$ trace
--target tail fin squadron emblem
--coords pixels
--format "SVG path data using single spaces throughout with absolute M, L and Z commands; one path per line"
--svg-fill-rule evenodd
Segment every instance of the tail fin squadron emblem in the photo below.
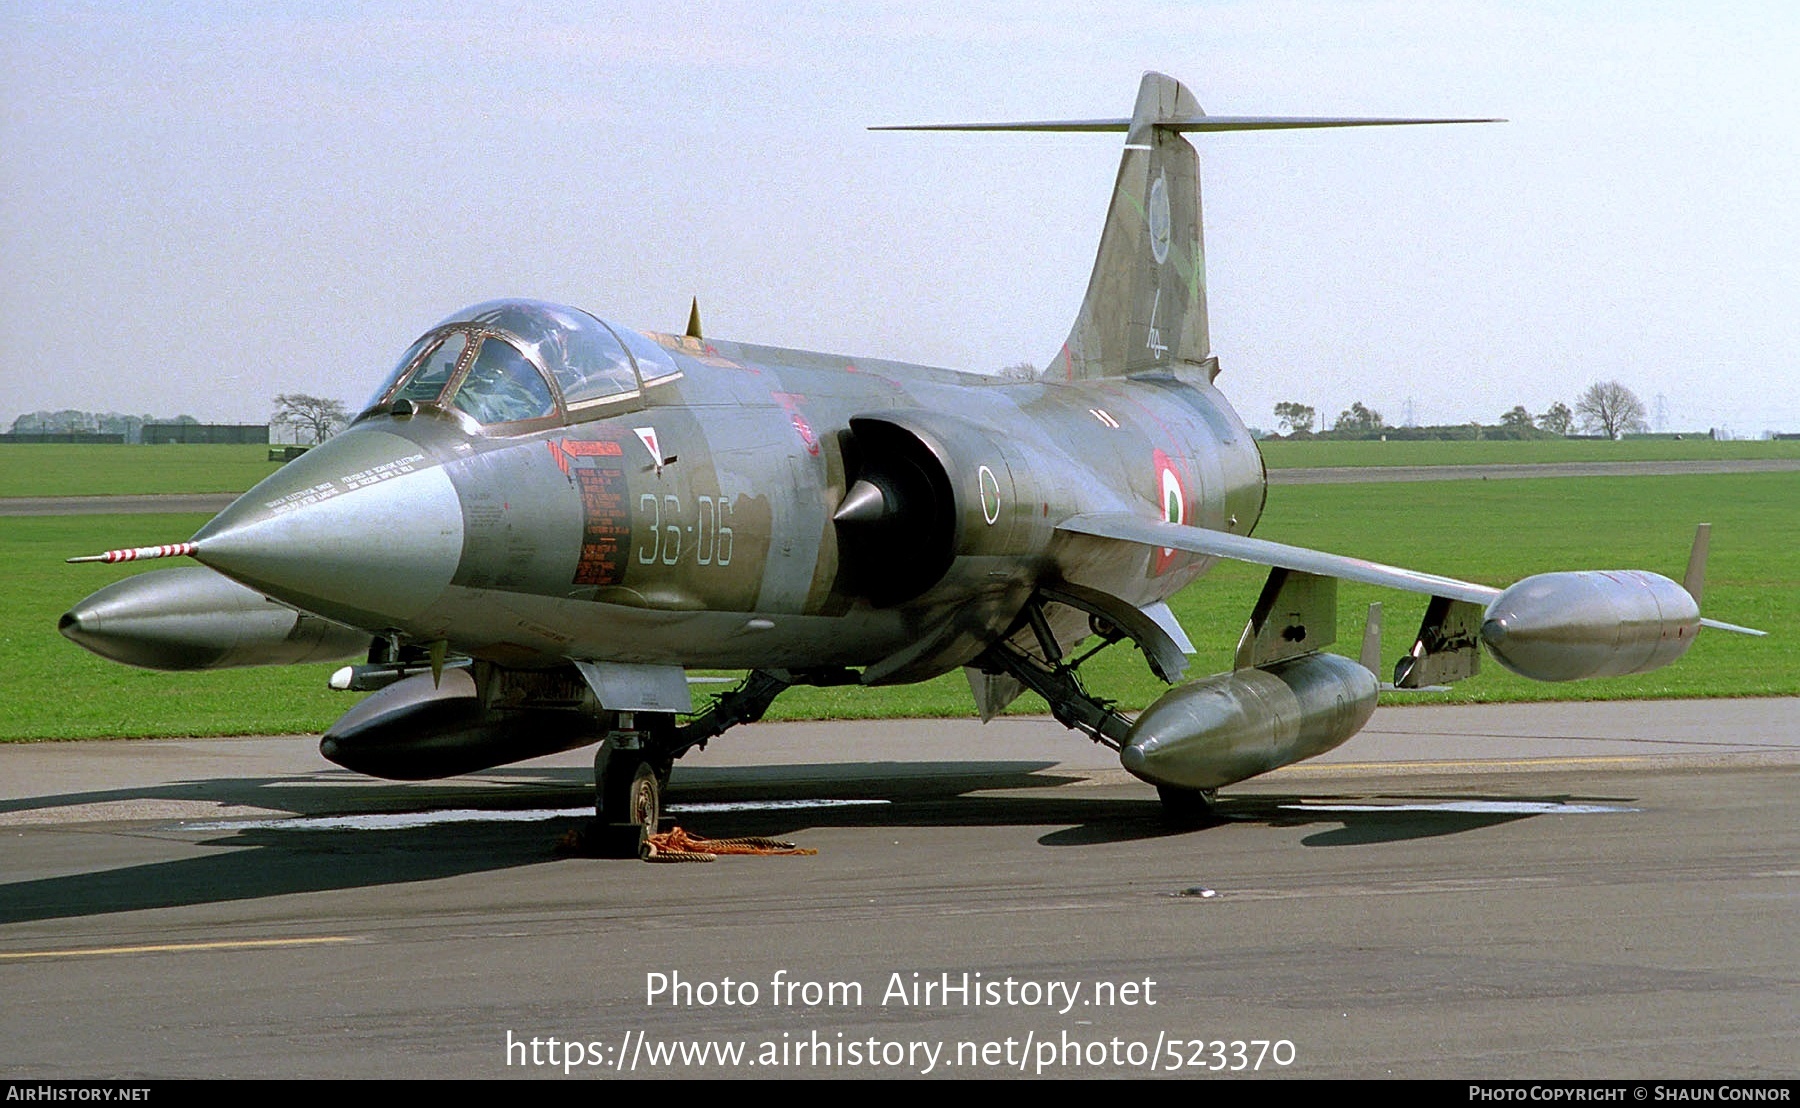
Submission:
M 1150 190 L 1147 217 L 1150 243 L 1153 256 L 1158 265 L 1165 263 L 1168 255 L 1171 237 L 1171 212 L 1165 174 L 1159 173 Z

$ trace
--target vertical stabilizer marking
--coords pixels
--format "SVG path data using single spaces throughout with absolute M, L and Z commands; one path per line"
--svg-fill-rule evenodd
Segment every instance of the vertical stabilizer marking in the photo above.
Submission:
M 1191 93 L 1171 78 L 1151 72 L 1143 80 L 1086 296 L 1062 356 L 1066 380 L 1089 380 L 1166 367 L 1171 362 L 1202 363 L 1209 354 L 1197 154 L 1173 123 L 1205 117 Z

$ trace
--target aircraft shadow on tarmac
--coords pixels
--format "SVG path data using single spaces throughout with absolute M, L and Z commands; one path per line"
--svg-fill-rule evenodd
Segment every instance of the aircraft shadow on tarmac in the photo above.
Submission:
M 1367 794 L 1260 794 L 1221 798 L 1215 819 L 1197 826 L 1170 823 L 1153 794 L 1123 796 L 1062 789 L 1082 778 L 1052 773 L 1054 762 L 850 763 L 699 770 L 678 774 L 668 796 L 671 805 L 771 802 L 793 806 L 675 812 L 664 819 L 710 837 L 754 835 L 788 838 L 822 828 L 1062 825 L 1036 841 L 1057 848 L 1190 836 L 1203 849 L 1204 834 L 1236 823 L 1278 828 L 1329 824 L 1301 841 L 1307 846 L 1354 846 L 1456 834 L 1529 818 L 1531 812 L 1435 810 L 1428 805 L 1482 800 L 1463 792 L 1406 796 L 1384 793 L 1374 806 Z M 0 884 L 0 923 L 68 918 L 424 881 L 547 863 L 570 857 L 560 841 L 587 821 L 571 814 L 522 822 L 466 815 L 452 823 L 387 827 L 311 827 L 305 818 L 286 828 L 251 819 L 239 830 L 209 820 L 203 830 L 174 820 L 132 830 L 207 849 L 194 856 L 85 873 Z M 300 777 L 219 779 L 0 802 L 0 812 L 126 801 L 200 801 L 320 816 L 435 812 L 573 810 L 592 804 L 591 782 L 585 769 L 527 768 L 488 771 L 476 785 L 390 784 L 332 771 Z M 1510 796 L 1493 801 L 1556 804 L 1591 798 Z M 804 806 L 824 799 L 881 802 L 824 807 Z M 1360 810 L 1309 810 L 1334 801 Z

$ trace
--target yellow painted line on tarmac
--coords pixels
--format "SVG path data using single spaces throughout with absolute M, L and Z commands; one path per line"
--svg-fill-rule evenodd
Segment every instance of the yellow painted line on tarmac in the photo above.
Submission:
M 1501 769 L 1509 767 L 1556 767 L 1614 765 L 1626 766 L 1641 765 L 1648 766 L 1678 755 L 1657 754 L 1653 755 L 1575 756 L 1532 758 L 1433 760 L 1422 761 L 1406 760 L 1367 762 L 1296 763 L 1282 768 L 1274 773 L 1290 769 L 1306 772 L 1335 771 L 1352 771 L 1363 772 L 1400 769 Z
M 0 953 L 0 961 L 45 958 L 118 955 L 171 952 L 208 951 L 294 947 L 343 943 L 357 941 L 353 936 L 325 936 L 321 937 L 158 944 Z

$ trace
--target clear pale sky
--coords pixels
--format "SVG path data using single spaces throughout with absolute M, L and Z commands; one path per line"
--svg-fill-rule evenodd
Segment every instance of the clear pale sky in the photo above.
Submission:
M 1494 421 L 1516 403 L 1536 413 L 1597 380 L 1620 379 L 1677 430 L 1723 425 L 1742 437 L 1800 425 L 1800 6 L 1789 3 L 1322 3 L 906 4 L 89 4 L 13 1 L 0 14 L 0 225 L 5 263 L 0 313 L 12 346 L 0 367 L 0 426 L 26 411 L 69 407 L 261 423 L 274 393 L 301 390 L 360 403 L 413 337 L 459 306 L 506 294 L 564 301 L 635 328 L 679 330 L 695 294 L 709 335 L 992 371 L 1022 359 L 1042 365 L 1062 343 L 1086 283 L 1122 135 L 960 136 L 868 133 L 868 124 L 1126 115 L 1144 69 L 1176 75 L 1215 114 L 1507 116 L 1506 125 L 1201 137 L 1213 339 L 1225 390 L 1250 424 L 1273 426 L 1272 404 L 1297 399 L 1331 417 L 1357 399 L 1402 422 Z

